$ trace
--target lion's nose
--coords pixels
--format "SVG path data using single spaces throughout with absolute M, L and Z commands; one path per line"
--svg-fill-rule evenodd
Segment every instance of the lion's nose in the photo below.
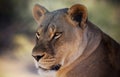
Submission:
M 39 61 L 43 56 L 44 58 L 44 54 L 40 55 L 32 55 L 36 61 Z

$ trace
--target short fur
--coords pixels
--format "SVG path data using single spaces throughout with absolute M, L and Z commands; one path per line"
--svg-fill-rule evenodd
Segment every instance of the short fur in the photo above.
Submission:
M 88 18 L 87 10 L 85 6 L 80 4 L 73 5 L 71 8 L 67 8 L 58 10 L 51 12 L 48 11 L 48 10 L 41 6 L 37 4 L 33 9 L 33 14 L 36 21 L 39 25 L 39 26 L 36 32 L 36 44 L 34 48 L 33 49 L 32 56 L 34 57 L 36 64 L 39 69 L 40 76 L 43 77 L 120 77 L 120 45 L 114 40 L 103 32 L 86 18 Z

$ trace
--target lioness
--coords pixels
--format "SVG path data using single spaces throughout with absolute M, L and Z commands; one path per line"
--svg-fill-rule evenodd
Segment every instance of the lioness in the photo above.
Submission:
M 103 32 L 101 30 L 88 20 L 88 16 L 86 7 L 84 5 L 78 4 L 74 5 L 70 8 L 66 8 L 50 12 L 42 6 L 38 4 L 36 4 L 33 9 L 33 15 L 39 26 L 36 32 L 36 44 L 34 48 L 33 49 L 32 56 L 34 57 L 38 70 L 39 68 L 40 77 L 120 77 L 120 45 L 110 37 Z

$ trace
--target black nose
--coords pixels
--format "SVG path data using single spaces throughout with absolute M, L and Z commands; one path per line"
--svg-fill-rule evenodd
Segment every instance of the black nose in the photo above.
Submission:
M 34 60 L 38 61 L 45 55 L 31 55 L 36 59 Z

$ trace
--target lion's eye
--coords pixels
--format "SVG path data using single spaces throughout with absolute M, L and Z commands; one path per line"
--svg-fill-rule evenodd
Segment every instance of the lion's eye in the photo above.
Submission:
M 40 33 L 38 32 L 36 32 L 36 36 L 38 40 L 40 37 Z
M 53 38 L 56 39 L 58 39 L 62 34 L 62 32 L 57 32 L 55 33 Z

